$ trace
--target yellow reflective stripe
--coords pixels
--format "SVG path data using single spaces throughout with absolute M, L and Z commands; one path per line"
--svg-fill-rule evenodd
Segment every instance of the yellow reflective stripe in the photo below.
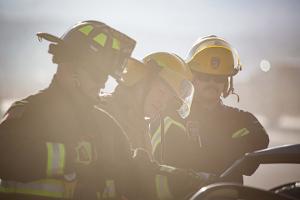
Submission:
M 161 143 L 161 127 L 160 125 L 153 135 L 151 139 L 152 149 L 152 153 L 154 154 L 158 145 Z M 165 126 L 165 130 L 164 133 L 167 134 L 168 132 L 168 130 L 172 124 L 176 125 L 177 126 L 185 131 L 186 130 L 185 126 L 178 122 L 174 120 L 170 117 L 165 117 L 164 122 Z
M 172 119 L 172 123 L 179 127 L 185 131 L 186 130 L 185 126 L 178 122 Z
M 232 134 L 232 138 L 234 139 L 237 138 L 242 137 L 249 134 L 250 132 L 247 128 L 243 128 L 239 130 Z
M 113 198 L 116 197 L 116 193 L 115 184 L 113 180 L 107 180 L 106 183 L 106 185 L 108 189 L 108 196 L 109 198 Z
M 114 180 L 106 180 L 106 186 L 103 193 L 102 197 L 105 198 L 115 198 L 116 196 L 116 191 L 115 184 Z
M 156 130 L 151 139 L 152 149 L 152 150 L 153 155 L 157 147 L 161 141 L 161 127 L 160 124 L 157 130 Z M 166 133 L 171 124 L 171 118 L 169 117 L 165 117 L 164 122 L 165 130 L 164 132 Z
M 79 31 L 87 36 L 88 36 L 90 32 L 94 29 L 92 25 L 87 25 L 79 29 Z
M 171 199 L 173 198 L 169 188 L 168 181 L 167 177 L 162 175 L 156 175 L 155 180 L 156 189 L 157 195 L 159 199 Z
M 65 149 L 63 144 L 55 143 L 46 143 L 47 147 L 48 155 L 47 165 L 47 169 L 46 172 L 48 177 L 50 177 L 54 175 L 61 175 L 64 173 L 65 157 Z
M 103 34 L 105 33 L 101 33 L 99 34 L 93 38 L 93 40 L 103 47 L 105 46 L 107 39 L 107 35 Z
M 2 180 L 0 184 L 0 192 L 5 193 L 11 193 L 24 194 L 42 196 L 46 197 L 65 198 L 71 198 L 71 196 L 66 196 L 64 192 L 65 191 L 64 182 L 64 181 L 53 179 L 43 179 L 45 180 L 41 180 L 25 183 L 18 182 L 12 181 L 6 181 Z
M 152 146 L 153 146 L 155 141 L 156 141 L 157 138 L 160 138 L 161 126 L 159 125 L 157 129 L 153 135 L 151 139 Z M 164 121 L 165 127 L 166 130 L 166 125 L 170 124 L 172 119 L 169 117 L 165 117 Z
M 120 50 L 120 41 L 118 39 L 114 38 L 113 39 L 112 44 L 112 48 L 118 50 Z
M 47 172 L 46 172 L 48 177 L 52 175 L 52 169 L 53 153 L 53 148 L 52 143 L 46 143 L 47 147 L 48 156 L 47 165 Z

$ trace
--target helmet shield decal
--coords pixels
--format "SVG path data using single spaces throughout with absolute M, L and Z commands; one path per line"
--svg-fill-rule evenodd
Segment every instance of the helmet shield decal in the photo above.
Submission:
M 221 75 L 232 76 L 236 74 L 237 72 L 241 70 L 241 66 L 238 54 L 235 48 L 234 48 L 227 42 L 221 38 L 214 36 L 210 36 L 208 37 L 202 38 L 195 43 L 189 52 L 186 61 L 192 70 L 203 73 L 215 75 Z

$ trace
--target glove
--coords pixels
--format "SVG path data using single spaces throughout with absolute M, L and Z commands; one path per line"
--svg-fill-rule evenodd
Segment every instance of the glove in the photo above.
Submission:
M 194 172 L 195 176 L 196 174 L 197 179 L 201 180 L 203 184 L 204 185 L 208 185 L 219 181 L 219 177 L 216 175 L 211 173 L 201 172 Z

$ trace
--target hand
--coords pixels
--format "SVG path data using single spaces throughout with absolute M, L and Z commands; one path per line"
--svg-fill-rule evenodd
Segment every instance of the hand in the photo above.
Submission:
M 219 177 L 216 175 L 211 173 L 201 172 L 196 172 L 192 170 L 189 170 L 190 175 L 193 176 L 196 181 L 197 186 L 198 188 L 207 185 L 214 183 L 219 182 Z

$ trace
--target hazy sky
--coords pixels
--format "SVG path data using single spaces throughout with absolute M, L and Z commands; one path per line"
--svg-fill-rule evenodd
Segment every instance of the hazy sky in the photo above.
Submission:
M 285 61 L 299 64 L 300 44 L 299 40 L 300 32 L 299 24 L 300 20 L 300 0 L 258 0 L 244 1 L 209 0 L 205 1 L 201 0 L 182 1 L 176 0 L 154 0 L 150 1 L 134 0 L 110 0 L 106 1 L 98 0 L 87 0 L 79 2 L 72 0 L 63 1 L 59 0 L 44 1 L 40 0 L 0 0 L 0 96 L 11 97 L 18 97 L 25 96 L 37 90 L 47 86 L 56 68 L 51 62 L 51 56 L 47 54 L 48 42 L 39 43 L 35 35 L 37 31 L 49 32 L 60 36 L 71 26 L 78 21 L 92 19 L 102 21 L 126 33 L 137 40 L 137 45 L 133 55 L 140 59 L 153 51 L 166 51 L 176 53 L 184 58 L 192 45 L 197 38 L 213 34 L 223 37 L 233 44 L 240 53 L 241 60 L 244 65 L 244 70 L 237 78 L 241 80 L 248 77 L 258 66 L 262 59 L 267 59 L 273 63 L 277 61 Z

